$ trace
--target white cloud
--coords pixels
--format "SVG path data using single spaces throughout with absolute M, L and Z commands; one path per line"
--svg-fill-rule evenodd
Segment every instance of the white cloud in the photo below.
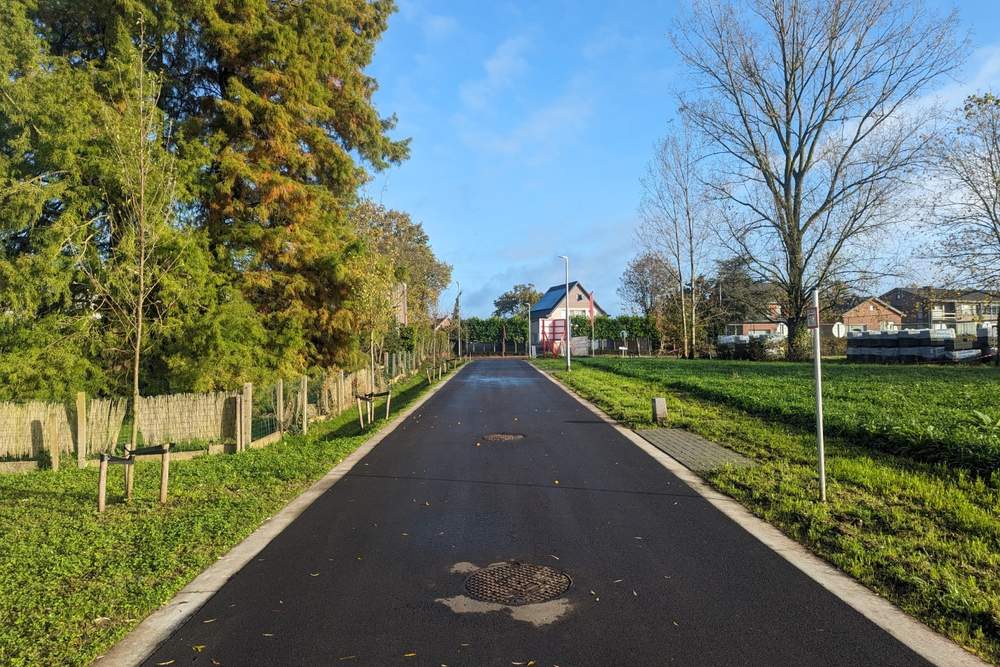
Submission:
M 506 40 L 500 44 L 483 64 L 485 75 L 479 79 L 467 82 L 460 87 L 460 95 L 463 102 L 468 108 L 479 109 L 486 107 L 493 98 L 512 84 L 527 68 L 527 63 L 523 55 L 529 44 L 526 36 L 516 36 Z
M 960 107 L 968 95 L 1000 90 L 1000 42 L 976 49 L 970 58 L 966 73 L 950 83 L 926 94 L 910 106 L 919 109 L 939 105 L 948 110 Z
M 506 156 L 524 155 L 528 154 L 536 158 L 545 158 L 569 137 L 574 135 L 584 128 L 592 113 L 593 102 L 592 97 L 577 81 L 573 81 L 562 94 L 529 112 L 520 122 L 505 130 L 473 123 L 465 116 L 458 117 L 459 134 L 464 143 L 475 150 Z
M 443 15 L 434 15 L 428 14 L 423 17 L 421 21 L 421 28 L 426 38 L 434 40 L 441 39 L 448 36 L 453 33 L 457 32 L 459 25 L 458 21 L 454 17 Z

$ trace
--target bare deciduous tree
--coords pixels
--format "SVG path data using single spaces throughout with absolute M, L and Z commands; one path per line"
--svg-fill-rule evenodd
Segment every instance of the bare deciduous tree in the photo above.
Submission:
M 696 0 L 693 11 L 672 34 L 672 40 L 694 80 L 690 92 L 681 95 L 682 116 L 711 142 L 717 168 L 714 190 L 740 213 L 729 220 L 735 251 L 750 258 L 756 274 L 783 287 L 790 337 L 789 356 L 802 356 L 798 335 L 811 290 L 836 278 L 862 279 L 874 272 L 869 252 L 883 231 L 900 219 L 898 191 L 926 157 L 929 146 L 927 114 L 906 114 L 906 105 L 960 63 L 963 45 L 955 36 L 956 16 L 931 17 L 918 2 L 898 0 Z
M 1000 99 L 989 93 L 982 96 L 970 96 L 957 115 L 954 133 L 937 144 L 937 172 L 941 179 L 938 199 L 934 208 L 938 234 L 928 254 L 943 265 L 948 282 L 988 291 L 1000 303 Z M 1000 331 L 1000 310 L 997 311 L 997 324 Z
M 642 223 L 638 232 L 641 242 L 652 251 L 659 252 L 670 261 L 676 283 L 683 330 L 682 342 L 685 356 L 694 357 L 697 349 L 697 332 L 698 302 L 695 285 L 701 266 L 708 254 L 710 242 L 714 235 L 713 226 L 716 222 L 713 205 L 707 196 L 700 161 L 702 154 L 695 138 L 685 129 L 677 134 L 669 136 L 659 143 L 648 173 L 643 182 L 644 193 L 640 209 Z

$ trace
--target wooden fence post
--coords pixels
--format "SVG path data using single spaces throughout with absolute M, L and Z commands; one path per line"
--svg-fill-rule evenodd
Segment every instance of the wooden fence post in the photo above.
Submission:
M 98 499 L 98 512 L 105 512 L 106 500 L 108 461 L 106 454 L 100 453 L 99 474 Z
M 252 441 L 252 419 L 253 397 L 253 383 L 244 383 L 242 391 L 242 400 L 243 406 L 241 427 L 243 430 L 243 447 L 247 449 Z
M 284 430 L 284 401 L 283 380 L 279 378 L 276 382 L 275 391 L 275 404 L 276 418 L 278 422 L 278 431 L 283 434 Z
M 243 439 L 243 430 L 242 426 L 243 422 L 243 412 L 244 408 L 242 395 L 238 395 L 234 397 L 236 407 L 234 417 L 234 435 L 236 443 L 236 451 L 238 452 L 242 451 L 244 446 Z
M 77 439 L 76 444 L 77 462 L 78 468 L 82 468 L 86 467 L 87 444 L 87 431 L 88 427 L 87 416 L 87 398 L 85 392 L 78 392 L 76 396 L 76 429 Z
M 50 453 L 50 463 L 52 471 L 56 471 L 59 469 L 61 449 L 62 442 L 58 437 L 54 437 L 51 442 L 47 442 Z
M 330 403 L 329 399 L 330 387 L 330 376 L 325 370 L 322 375 L 321 392 L 321 408 L 322 412 L 325 416 L 329 416 L 330 410 Z
M 160 491 L 160 495 L 159 500 L 161 504 L 166 504 L 167 498 L 169 475 L 170 453 L 170 444 L 168 443 L 163 446 L 163 451 L 161 455 L 161 468 Z
M 303 375 L 300 380 L 300 392 L 301 414 L 301 419 L 302 433 L 306 435 L 308 426 L 308 376 Z

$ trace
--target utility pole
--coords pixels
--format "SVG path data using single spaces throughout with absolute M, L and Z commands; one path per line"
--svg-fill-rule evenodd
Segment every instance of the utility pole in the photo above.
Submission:
M 565 325 L 564 329 L 565 347 L 566 370 L 571 371 L 571 354 L 570 350 L 571 332 L 571 325 L 569 311 L 569 256 L 558 256 L 564 260 L 565 270 L 565 294 L 564 301 Z

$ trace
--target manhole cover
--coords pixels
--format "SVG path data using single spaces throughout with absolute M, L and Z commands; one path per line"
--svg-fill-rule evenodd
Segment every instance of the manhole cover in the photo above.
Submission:
M 476 571 L 467 578 L 465 585 L 466 590 L 470 596 L 478 600 L 512 606 L 516 606 L 547 601 L 558 597 L 571 586 L 571 579 L 563 572 L 547 566 L 513 561 L 509 563 L 494 565 Z
M 483 436 L 483 439 L 489 441 L 509 441 L 523 439 L 525 434 L 515 433 L 499 432 L 501 433 L 490 433 Z

